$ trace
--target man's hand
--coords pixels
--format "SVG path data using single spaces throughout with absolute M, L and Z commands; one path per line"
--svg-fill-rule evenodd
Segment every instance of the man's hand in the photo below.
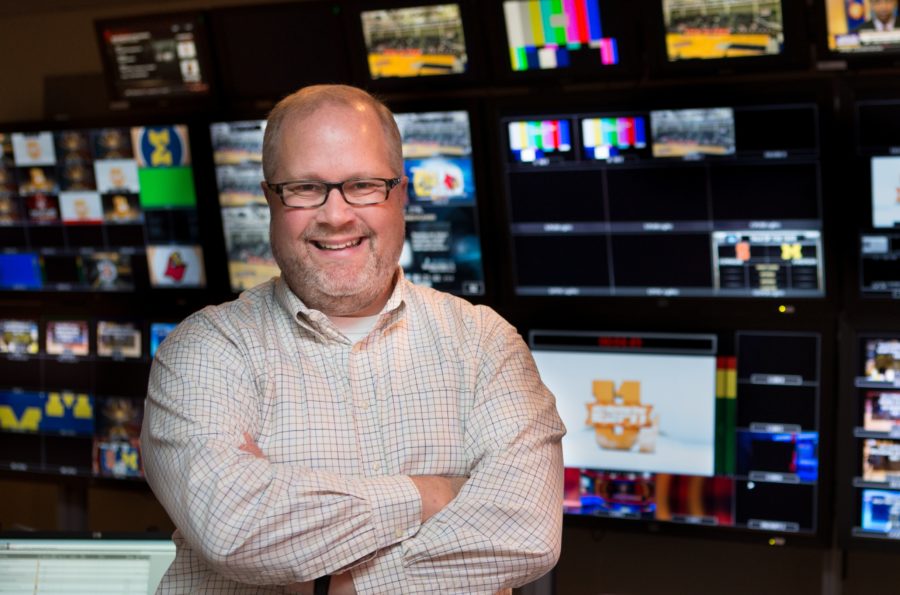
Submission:
M 258 458 L 265 459 L 265 456 L 263 452 L 252 437 L 248 432 L 244 432 L 243 434 L 245 442 L 238 447 L 241 450 L 252 454 Z
M 422 515 L 421 522 L 423 523 L 436 514 L 454 499 L 468 479 L 467 477 L 421 476 L 410 476 L 419 491 L 422 503 Z

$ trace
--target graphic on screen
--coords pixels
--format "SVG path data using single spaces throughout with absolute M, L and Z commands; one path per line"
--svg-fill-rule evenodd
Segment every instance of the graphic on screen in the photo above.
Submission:
M 479 295 L 484 293 L 484 278 L 480 237 L 478 232 L 476 187 L 474 178 L 469 117 L 466 111 L 397 113 L 395 117 L 403 140 L 404 169 L 409 181 L 406 212 L 406 236 L 400 262 L 405 274 L 412 282 L 464 295 Z
M 505 25 L 509 49 L 511 69 L 516 72 L 541 69 L 564 69 L 579 64 L 598 69 L 618 64 L 620 60 L 617 38 L 608 34 L 601 9 L 610 5 L 609 0 L 572 0 L 549 2 L 534 0 L 507 1 L 503 3 Z
M 94 430 L 94 398 L 88 394 L 65 391 L 53 392 L 45 392 L 10 390 L 0 389 L 0 430 L 49 434 L 63 434 L 81 436 L 90 436 Z
M 850 54 L 859 53 L 873 53 L 895 52 L 900 49 L 900 19 L 897 0 L 825 0 L 828 37 L 828 46 L 831 51 Z
M 582 468 L 711 476 L 714 472 L 713 461 L 716 362 L 714 357 L 677 355 L 535 351 L 534 356 L 543 381 L 557 398 L 557 407 L 569 431 L 563 442 L 564 459 L 567 466 Z
M 774 475 L 780 479 L 787 477 L 806 482 L 816 482 L 818 475 L 818 434 L 814 432 L 773 432 L 741 431 L 737 433 L 738 441 L 738 458 L 737 465 L 738 473 L 750 476 L 751 479 L 771 479 Z
M 865 341 L 864 378 L 869 381 L 893 383 L 900 378 L 900 340 L 892 339 L 870 339 Z
M 267 202 L 259 183 L 263 179 L 262 162 L 262 143 L 265 126 L 265 120 L 214 123 L 210 126 L 219 196 L 228 261 L 231 290 L 238 292 L 252 287 L 279 275 L 280 271 L 271 252 L 269 240 L 269 226 L 270 216 Z
M 586 118 L 581 121 L 582 142 L 585 158 L 604 161 L 611 160 L 627 155 L 636 150 L 645 148 L 648 144 L 646 125 L 644 117 L 607 117 L 605 118 Z
M 33 320 L 0 320 L 0 353 L 23 355 L 33 355 L 39 353 L 39 348 L 38 323 Z
M 172 330 L 174 330 L 178 323 L 153 322 L 150 326 L 150 358 L 154 357 L 159 346 Z
M 139 442 L 141 423 L 143 416 L 143 401 L 118 397 L 97 397 L 96 432 L 93 438 L 93 453 L 92 470 L 94 475 L 104 477 L 143 477 L 143 472 Z
M 872 185 L 872 225 L 877 228 L 889 228 L 900 227 L 900 157 L 873 157 L 871 161 Z
M 817 293 L 823 284 L 821 232 L 817 231 L 792 231 L 764 232 L 738 230 L 729 232 L 715 231 L 712 235 L 714 249 L 713 258 L 716 286 L 723 292 L 744 292 L 748 290 L 755 296 L 784 295 L 786 291 Z
M 50 355 L 71 356 L 87 356 L 89 352 L 89 331 L 87 321 L 80 320 L 76 321 L 48 321 L 46 328 L 46 353 Z
M 866 439 L 863 444 L 863 452 L 862 463 L 864 480 L 879 482 L 897 481 L 900 477 L 900 442 L 880 439 Z
M 866 391 L 865 397 L 863 426 L 865 430 L 879 432 L 891 433 L 892 435 L 900 433 L 900 391 Z
M 467 66 L 467 51 L 459 4 L 450 3 L 430 6 L 423 6 L 383 10 L 365 11 L 360 14 L 368 59 L 370 78 L 435 76 L 465 73 Z
M 692 157 L 705 155 L 714 156 L 727 156 L 735 153 L 735 125 L 733 108 L 710 108 L 705 109 L 663 110 L 652 111 L 650 115 L 653 141 L 652 149 L 654 157 Z
M 552 162 L 563 161 L 571 158 L 573 150 L 570 120 L 543 120 L 541 121 L 516 121 L 508 123 L 508 139 L 513 161 L 538 165 L 545 165 Z
M 862 493 L 862 511 L 861 526 L 863 530 L 887 533 L 900 529 L 900 492 L 896 491 L 872 489 L 864 489 Z
M 98 321 L 97 326 L 97 355 L 104 357 L 131 358 L 140 358 L 142 354 L 142 332 L 135 323 L 120 323 L 109 321 Z
M 739 58 L 780 54 L 784 43 L 784 31 L 781 0 L 662 0 L 666 37 L 667 54 L 669 61 L 696 59 L 710 59 Z
M 145 17 L 118 22 L 103 22 L 98 24 L 101 40 L 101 49 L 109 69 L 108 75 L 119 98 L 136 99 L 151 97 L 202 95 L 209 92 L 209 72 L 203 56 L 206 40 L 202 19 L 198 16 L 188 15 Z

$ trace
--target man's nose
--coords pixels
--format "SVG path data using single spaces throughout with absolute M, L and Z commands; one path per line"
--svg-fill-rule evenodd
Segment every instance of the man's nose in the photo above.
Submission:
M 325 203 L 319 208 L 319 219 L 336 226 L 355 218 L 354 208 L 346 202 L 339 188 L 331 188 L 328 192 Z

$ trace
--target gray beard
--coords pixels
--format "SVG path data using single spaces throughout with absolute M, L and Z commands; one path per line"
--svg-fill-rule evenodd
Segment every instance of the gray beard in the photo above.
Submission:
M 281 269 L 282 275 L 290 288 L 303 302 L 306 306 L 332 316 L 350 316 L 365 309 L 387 291 L 394 281 L 402 245 L 386 255 L 380 256 L 373 251 L 374 257 L 367 259 L 365 266 L 359 274 L 351 278 L 341 275 L 334 275 L 324 270 L 311 267 L 304 267 L 299 258 L 292 252 L 285 256 L 277 243 L 272 242 L 273 257 Z

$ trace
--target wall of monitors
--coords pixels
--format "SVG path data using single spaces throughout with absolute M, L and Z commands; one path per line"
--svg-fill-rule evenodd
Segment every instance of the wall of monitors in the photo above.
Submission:
M 658 522 L 778 534 L 815 535 L 818 529 L 820 478 L 821 337 L 815 333 L 740 331 L 681 334 L 669 333 L 575 332 L 534 330 L 528 337 L 541 377 L 557 398 L 557 405 L 568 431 L 562 442 L 565 471 L 565 510 L 570 520 L 609 519 Z
M 129 292 L 149 287 L 170 288 L 202 288 L 207 284 L 197 207 L 197 198 L 188 129 L 184 124 L 167 125 L 0 132 L 0 291 L 80 291 Z
M 505 114 L 499 123 L 504 145 L 502 172 L 512 242 L 514 290 L 518 296 L 577 295 L 586 296 L 823 297 L 825 293 L 818 114 L 816 105 L 795 103 L 748 106 L 719 105 L 681 109 Z

